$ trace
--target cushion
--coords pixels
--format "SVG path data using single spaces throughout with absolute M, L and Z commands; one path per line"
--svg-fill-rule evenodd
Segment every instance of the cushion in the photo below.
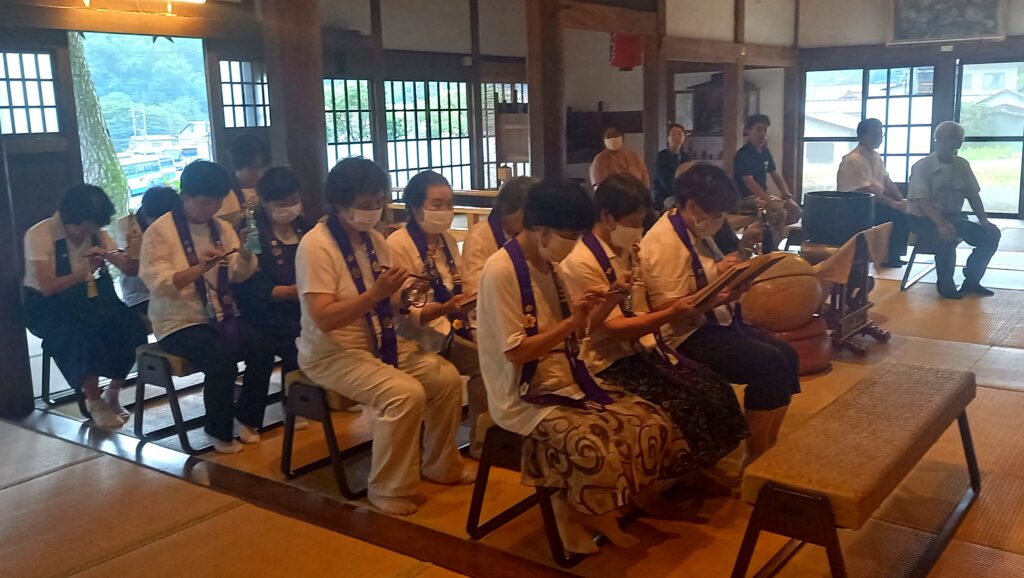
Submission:
M 336 411 L 342 411 L 360 404 L 331 390 L 326 390 L 329 408 Z M 293 382 L 316 387 L 322 387 L 311 380 L 300 370 L 296 370 L 288 373 L 285 377 L 284 389 L 286 393 Z
M 198 372 L 186 359 L 166 352 L 156 343 L 149 343 L 138 347 L 136 351 L 137 359 L 144 354 L 165 359 L 168 361 L 172 375 L 178 377 L 188 376 Z
M 769 482 L 792 489 L 809 491 L 829 498 L 838 526 L 853 529 L 861 527 L 965 408 L 975 396 L 975 378 L 974 373 L 902 364 L 883 364 L 745 469 L 741 497 L 750 504 L 755 502 L 762 487 Z

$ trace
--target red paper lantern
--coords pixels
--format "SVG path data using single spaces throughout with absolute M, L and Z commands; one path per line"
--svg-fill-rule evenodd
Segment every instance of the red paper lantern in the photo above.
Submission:
M 624 71 L 629 71 L 643 64 L 643 37 L 638 35 L 611 33 L 610 64 Z

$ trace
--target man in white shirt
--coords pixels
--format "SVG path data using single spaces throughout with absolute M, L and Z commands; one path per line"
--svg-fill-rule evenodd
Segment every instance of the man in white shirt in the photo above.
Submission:
M 908 204 L 886 172 L 881 156 L 876 152 L 884 137 L 882 122 L 873 118 L 861 121 L 857 128 L 859 143 L 855 149 L 843 157 L 837 175 L 837 190 L 843 192 L 865 192 L 874 194 L 875 212 L 875 224 L 893 222 L 893 227 L 890 237 L 888 255 L 883 267 L 900 268 L 907 264 L 901 259 L 906 253 L 909 233 Z

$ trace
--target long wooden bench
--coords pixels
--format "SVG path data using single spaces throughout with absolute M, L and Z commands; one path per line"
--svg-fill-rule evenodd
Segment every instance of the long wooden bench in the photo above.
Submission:
M 755 506 L 731 576 L 745 578 L 761 530 L 792 538 L 756 575 L 772 576 L 806 543 L 826 547 L 832 577 L 845 578 L 847 574 L 836 528 L 860 529 L 954 421 L 958 422 L 971 484 L 910 576 L 924 578 L 946 546 L 980 490 L 980 476 L 965 410 L 976 392 L 974 373 L 900 364 L 884 364 L 749 466 L 743 475 L 742 498 Z

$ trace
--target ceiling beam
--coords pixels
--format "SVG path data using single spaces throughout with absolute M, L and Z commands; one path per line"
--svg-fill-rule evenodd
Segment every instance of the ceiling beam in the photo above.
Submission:
M 604 5 L 594 4 L 573 0 L 562 0 L 559 12 L 559 21 L 562 27 L 603 32 L 642 35 L 655 35 L 658 31 L 658 14 L 654 12 L 640 11 Z

